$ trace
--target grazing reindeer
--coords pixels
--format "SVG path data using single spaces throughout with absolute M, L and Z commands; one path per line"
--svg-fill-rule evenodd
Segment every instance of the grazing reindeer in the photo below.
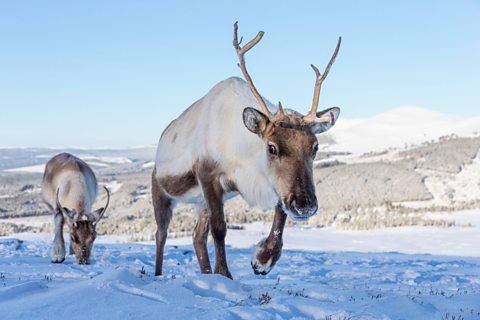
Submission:
M 157 225 L 156 240 L 156 275 L 162 274 L 163 253 L 173 206 L 178 202 L 192 203 L 198 206 L 199 216 L 193 235 L 194 246 L 202 273 L 212 273 L 206 245 L 209 228 L 213 237 L 215 246 L 215 272 L 231 278 L 231 274 L 227 266 L 225 250 L 226 225 L 223 208 L 223 201 L 239 193 L 249 204 L 276 208 L 272 228 L 269 236 L 258 244 L 251 263 L 256 274 L 267 274 L 281 256 L 282 236 L 287 214 L 292 220 L 305 221 L 317 212 L 317 201 L 313 179 L 313 161 L 319 146 L 315 135 L 332 128 L 341 110 L 335 107 L 319 112 L 317 110 L 321 85 L 328 73 L 339 50 L 341 39 L 339 39 L 336 49 L 323 74 L 312 64 L 316 77 L 313 103 L 309 113 L 305 117 L 296 111 L 283 109 L 280 102 L 276 113 L 272 113 L 275 107 L 262 98 L 255 87 L 246 69 L 244 55 L 261 40 L 264 32 L 259 32 L 257 36 L 242 48 L 237 37 L 237 22 L 234 27 L 234 44 L 246 82 L 239 78 L 229 78 L 214 86 L 208 94 L 196 102 L 166 128 L 159 141 L 152 181 L 153 203 Z
M 49 160 L 46 166 L 43 178 L 42 187 L 42 191 L 44 200 L 49 207 L 54 213 L 55 236 L 53 241 L 52 260 L 53 263 L 60 263 L 64 261 L 65 257 L 65 244 L 63 236 L 64 215 L 67 219 L 67 223 L 69 227 L 71 239 L 70 244 L 70 254 L 74 253 L 79 264 L 88 264 L 93 243 L 96 237 L 96 225 L 102 217 L 107 209 L 110 197 L 108 189 L 105 187 L 107 194 L 107 201 L 106 206 L 92 212 L 92 206 L 96 199 L 98 187 L 96 178 L 91 168 L 85 162 L 70 154 L 66 153 L 61 153 Z

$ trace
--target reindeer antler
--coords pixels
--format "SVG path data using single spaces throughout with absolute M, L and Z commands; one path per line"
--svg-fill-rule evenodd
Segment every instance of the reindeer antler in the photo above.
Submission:
M 57 188 L 56 197 L 56 206 L 58 210 L 62 211 L 63 207 L 60 202 L 59 199 L 59 188 Z
M 329 62 L 322 76 L 319 70 L 315 65 L 311 64 L 311 66 L 314 71 L 316 75 L 316 81 L 314 91 L 314 95 L 311 109 L 309 113 L 304 117 L 304 121 L 309 122 L 332 122 L 331 117 L 327 117 L 317 118 L 316 113 L 318 108 L 320 92 L 321 86 L 328 74 L 330 69 L 334 62 L 340 48 L 341 42 L 341 37 L 339 37 L 337 45 L 332 57 Z
M 244 46 L 240 47 L 243 37 L 238 42 L 237 30 L 238 32 L 238 21 L 234 23 L 234 32 L 233 45 L 236 50 L 239 60 L 240 61 L 238 65 L 241 69 L 246 81 L 249 85 L 252 92 L 258 101 L 263 112 L 268 118 L 272 118 L 272 114 L 267 107 L 265 102 L 255 87 L 251 78 L 247 71 L 245 63 L 244 54 L 256 45 L 262 38 L 264 34 L 264 31 L 259 31 L 256 37 L 249 42 Z

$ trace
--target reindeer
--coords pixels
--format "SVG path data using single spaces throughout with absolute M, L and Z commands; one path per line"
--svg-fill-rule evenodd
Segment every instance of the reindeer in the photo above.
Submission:
M 255 274 L 268 274 L 281 256 L 283 230 L 287 216 L 294 221 L 304 221 L 315 214 L 318 208 L 313 177 L 313 161 L 318 149 L 317 134 L 327 131 L 334 125 L 339 115 L 340 109 L 336 107 L 317 112 L 320 89 L 338 53 L 341 42 L 340 37 L 334 53 L 323 74 L 315 66 L 311 65 L 316 75 L 313 103 L 310 112 L 305 116 L 295 111 L 283 108 L 279 101 L 278 109 L 260 95 L 246 69 L 244 55 L 262 39 L 264 33 L 260 31 L 257 36 L 243 47 L 237 36 L 238 26 L 235 22 L 233 44 L 239 59 L 239 65 L 246 81 L 236 77 L 229 78 L 215 85 L 206 95 L 191 106 L 165 129 L 159 140 L 152 180 L 152 197 L 157 228 L 156 235 L 156 258 L 155 275 L 161 275 L 164 249 L 173 207 L 179 202 L 195 204 L 198 209 L 198 218 L 193 234 L 193 243 L 202 274 L 212 272 L 207 249 L 207 236 L 210 228 L 215 248 L 215 265 L 214 272 L 232 278 L 227 265 L 225 248 L 226 226 L 223 205 L 225 200 L 239 194 L 250 204 L 268 208 L 276 207 L 270 235 L 257 244 L 251 263 Z
M 92 212 L 92 206 L 95 201 L 98 189 L 97 182 L 95 175 L 91 168 L 85 162 L 70 154 L 66 153 L 61 153 L 49 160 L 46 166 L 42 183 L 42 193 L 44 201 L 54 214 L 54 222 L 55 234 L 53 243 L 52 258 L 52 263 L 60 263 L 64 261 L 65 257 L 65 245 L 63 234 L 64 217 L 66 217 L 70 232 L 70 254 L 74 253 L 78 264 L 89 264 L 89 260 L 93 243 L 96 237 L 96 226 L 104 214 L 109 204 L 110 196 L 108 189 L 105 187 L 107 194 L 107 201 L 105 206 Z

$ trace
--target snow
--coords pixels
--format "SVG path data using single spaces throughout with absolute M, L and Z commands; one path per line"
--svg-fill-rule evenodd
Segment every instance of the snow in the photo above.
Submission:
M 359 119 L 342 119 L 341 116 L 333 129 L 327 133 L 337 142 L 329 147 L 330 151 L 347 152 L 351 152 L 354 154 L 360 154 L 368 152 L 377 152 L 392 148 L 402 148 L 408 145 L 418 145 L 426 141 L 435 140 L 443 136 L 454 134 L 461 136 L 467 136 L 478 135 L 480 132 L 480 117 L 461 117 L 434 112 L 426 109 L 415 107 L 400 107 L 378 115 L 369 118 Z
M 92 161 L 88 160 L 89 161 L 86 161 L 88 165 L 93 166 L 102 167 L 107 168 L 105 167 L 109 167 L 109 165 L 101 162 Z
M 105 185 L 109 191 L 110 193 L 114 193 L 118 191 L 119 191 L 123 184 L 118 182 L 117 180 L 113 180 Z
M 81 159 L 87 162 L 93 162 L 98 163 L 98 162 L 102 163 L 115 164 L 125 164 L 132 163 L 132 161 L 126 157 L 121 157 L 101 156 L 82 156 Z
M 21 172 L 32 173 L 43 173 L 45 169 L 45 164 L 41 164 L 39 165 L 35 165 L 22 167 L 9 169 L 3 170 L 6 172 L 19 173 L 17 172 L 23 173 Z
M 142 168 L 153 168 L 155 164 L 155 162 L 151 161 L 152 162 L 147 162 L 142 165 Z
M 151 319 L 175 317 L 179 319 L 390 319 L 454 319 L 480 319 L 480 211 L 443 214 L 431 214 L 474 225 L 469 228 L 464 227 L 452 228 L 414 227 L 355 232 L 341 232 L 330 229 L 289 227 L 285 230 L 284 249 L 281 259 L 268 276 L 255 276 L 249 264 L 253 247 L 268 231 L 268 225 L 258 223 L 247 225 L 245 230 L 229 230 L 227 237 L 227 256 L 234 281 L 218 275 L 200 275 L 190 238 L 169 239 L 166 247 L 163 276 L 154 277 L 155 247 L 153 243 L 133 244 L 115 244 L 112 237 L 101 237 L 95 242 L 91 265 L 77 265 L 73 256 L 68 256 L 63 264 L 52 264 L 49 257 L 52 235 L 14 235 L 0 238 L 0 307 L 2 319 L 99 318 L 120 318 Z M 210 257 L 214 252 L 213 245 L 209 244 Z
M 480 198 L 480 151 L 470 164 L 466 165 L 458 174 L 451 174 L 439 172 L 432 173 L 432 171 L 425 180 L 425 184 L 434 197 L 434 199 L 430 202 L 440 205 L 449 205 L 452 201 L 463 202 L 467 202 L 470 200 Z
M 81 156 L 80 158 L 92 166 L 103 167 L 108 167 L 114 165 L 129 164 L 133 162 L 127 157 L 119 157 L 97 156 Z M 3 170 L 4 172 L 19 173 L 44 173 L 46 162 L 45 164 L 41 164 L 8 169 Z M 37 155 L 36 158 L 43 158 L 47 161 L 50 156 L 42 155 Z
M 428 217 L 453 221 L 462 226 L 469 223 L 477 227 L 466 228 L 462 227 L 454 228 L 422 227 L 405 227 L 389 228 L 361 231 L 349 231 L 337 230 L 333 227 L 319 229 L 314 227 L 290 228 L 284 232 L 284 248 L 293 250 L 316 251 L 351 251 L 368 253 L 397 252 L 411 254 L 459 255 L 480 257 L 480 225 L 478 221 L 480 217 L 480 211 L 468 211 L 464 213 L 459 213 L 458 217 L 454 214 L 429 214 Z M 262 238 L 267 237 L 270 225 L 262 223 L 254 223 L 245 226 L 245 230 L 228 230 L 227 244 L 240 248 L 251 248 Z M 191 236 L 182 238 L 170 239 L 166 242 L 175 245 L 186 245 L 191 244 Z
M 476 227 L 474 229 L 480 229 L 480 212 L 477 210 L 468 210 L 464 211 L 451 212 L 441 213 L 443 212 L 437 213 L 426 213 L 425 216 L 426 218 L 435 219 L 440 219 L 448 221 L 453 221 L 456 225 L 461 226 L 467 226 Z M 461 239 L 460 243 L 461 242 L 465 242 L 465 239 Z

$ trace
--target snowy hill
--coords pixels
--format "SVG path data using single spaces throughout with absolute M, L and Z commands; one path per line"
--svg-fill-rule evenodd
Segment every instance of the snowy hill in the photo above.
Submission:
M 343 152 L 351 152 L 355 154 L 360 154 L 374 151 L 377 152 L 392 148 L 404 148 L 405 146 L 418 145 L 424 142 L 438 139 L 443 136 L 456 135 L 462 137 L 478 136 L 480 133 L 480 117 L 470 117 L 470 118 L 454 116 L 435 112 L 425 109 L 413 107 L 397 108 L 370 118 L 360 119 L 344 119 L 340 118 L 334 128 L 327 133 L 335 142 L 328 150 Z

